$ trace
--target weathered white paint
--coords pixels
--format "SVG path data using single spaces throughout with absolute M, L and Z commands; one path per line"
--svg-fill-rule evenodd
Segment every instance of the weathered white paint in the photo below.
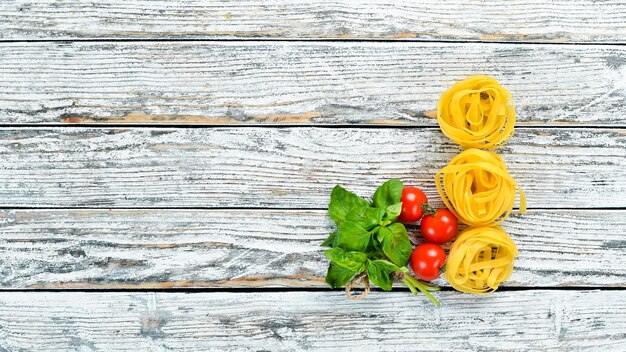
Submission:
M 389 178 L 398 178 L 423 188 L 436 204 L 441 204 L 434 185 L 434 174 L 459 152 L 460 148 L 444 137 L 438 129 L 402 129 L 256 128 L 223 128 L 201 129 L 175 128 L 65 128 L 0 128 L 0 207 L 55 207 L 241 207 L 326 208 L 333 185 L 340 184 L 363 196 L 370 196 L 377 186 Z M 526 192 L 530 208 L 626 207 L 626 134 L 618 129 L 519 129 L 509 145 L 499 149 L 511 172 Z
M 439 96 L 455 82 L 473 74 L 490 74 L 511 90 L 517 107 L 519 124 L 544 126 L 569 124 L 626 126 L 626 46 L 510 45 L 442 43 L 416 43 L 224 42 L 82 42 L 78 43 L 0 43 L 0 124 L 41 123 L 55 124 L 74 123 L 207 124 L 397 124 L 436 126 L 435 111 Z
M 323 280 L 329 262 L 322 254 L 320 244 L 334 226 L 324 211 L 212 210 L 7 210 L 0 212 L 0 284 L 5 288 L 157 288 L 180 287 L 306 287 L 327 287 Z M 511 217 L 502 225 L 518 246 L 520 253 L 513 276 L 506 286 L 626 286 L 626 211 L 532 211 L 527 215 Z M 417 227 L 409 227 L 410 234 L 416 243 L 422 240 Z M 445 279 L 436 283 L 446 285 Z
M 0 348 L 11 351 L 50 351 L 65 350 L 88 351 L 214 351 L 299 351 L 303 350 L 346 351 L 403 351 L 408 350 L 447 351 L 624 351 L 626 347 L 626 291 L 566 291 L 538 290 L 534 291 L 503 292 L 481 297 L 452 292 L 435 293 L 443 303 L 439 309 L 422 297 L 414 297 L 408 292 L 373 292 L 363 302 L 348 301 L 342 292 L 195 293 L 80 293 L 64 292 L 0 293 Z
M 20 128 L 20 124 L 128 123 L 147 124 L 367 124 L 375 123 L 435 126 L 432 116 L 439 94 L 457 80 L 474 73 L 491 73 L 513 92 L 521 125 L 556 126 L 560 124 L 626 126 L 626 49 L 620 46 L 510 45 L 430 43 L 224 42 L 146 42 L 0 43 L 0 123 L 15 126 L 0 131 L 0 207 L 251 207 L 324 208 L 331 187 L 338 182 L 364 195 L 390 176 L 423 186 L 437 205 L 431 175 L 459 150 L 434 129 L 278 129 L 240 128 L 200 130 L 168 129 Z M 622 351 L 626 349 L 626 291 L 531 290 L 498 293 L 484 298 L 451 292 L 436 293 L 444 305 L 440 310 L 406 292 L 373 292 L 364 302 L 347 301 L 342 292 L 166 293 L 118 292 L 0 292 L 0 351 L 238 350 L 430 350 L 585 350 Z M 326 262 L 318 246 L 332 226 L 322 210 L 139 210 L 70 209 L 6 210 L 0 211 L 0 284 L 5 288 L 119 288 L 321 286 Z M 113 0 L 99 3 L 24 0 L 0 3 L 0 40 L 118 38 L 149 39 L 196 38 L 334 38 L 623 43 L 626 5 L 623 1 L 500 1 L 406 1 L 402 2 L 338 0 L 319 2 Z M 520 129 L 512 143 L 500 150 L 535 208 L 626 207 L 626 135 L 619 129 L 540 129 Z M 625 225 L 624 210 L 538 211 L 508 219 L 504 226 L 519 246 L 520 254 L 510 286 L 626 286 Z
M 267 1 L 151 0 L 111 0 L 95 3 L 73 0 L 1 1 L 0 39 L 15 39 L 150 38 L 253 38 L 261 37 L 282 38 L 355 38 L 437 40 L 530 41 L 555 42 L 624 42 L 624 24 L 626 20 L 626 2 L 618 0 L 606 1 L 572 0 L 497 0 L 486 3 L 480 0 L 455 1 L 451 0 L 408 0 L 400 2 L 387 0 L 366 1 L 356 0 L 309 1 L 305 0 Z

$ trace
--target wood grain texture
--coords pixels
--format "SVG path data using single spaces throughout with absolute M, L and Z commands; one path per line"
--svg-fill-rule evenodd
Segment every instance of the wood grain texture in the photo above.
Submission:
M 491 74 L 512 91 L 517 109 L 519 125 L 601 125 L 626 126 L 626 46 L 516 45 L 425 43 L 206 42 L 81 42 L 77 43 L 2 43 L 0 51 L 0 124 L 38 124 L 112 123 L 119 124 L 389 124 L 436 126 L 435 111 L 440 94 L 455 82 L 473 74 Z
M 366 1 L 343 0 L 319 1 L 314 2 L 301 0 L 277 1 L 214 1 L 185 0 L 177 1 L 113 0 L 91 3 L 74 0 L 58 0 L 32 1 L 22 0 L 0 2 L 3 19 L 0 23 L 0 38 L 15 40 L 42 39 L 127 38 L 139 39 L 184 38 L 212 39 L 221 38 L 315 38 L 352 39 L 356 38 L 430 40 L 468 40 L 525 42 L 624 42 L 624 25 L 626 21 L 626 3 L 619 1 L 560 0 L 556 1 L 540 0 L 520 1 L 494 0 L 487 5 L 481 0 L 464 1 L 410 0 L 399 3 L 388 0 Z
M 623 351 L 626 347 L 626 291 L 536 291 L 502 292 L 483 297 L 447 292 L 437 294 L 443 302 L 442 307 L 436 308 L 422 297 L 415 298 L 408 292 L 385 293 L 376 291 L 361 302 L 348 301 L 341 292 L 202 293 L 0 293 L 0 347 L 9 351 L 40 351 L 61 350 L 92 351 L 126 351 L 130 349 L 142 351 L 300 351 L 304 350 L 353 351 L 357 345 L 360 351 L 396 351 L 414 349 L 433 351 Z
M 174 128 L 65 128 L 0 128 L 0 207 L 185 207 L 326 208 L 332 186 L 340 184 L 363 196 L 370 196 L 377 186 L 389 178 L 399 178 L 410 184 L 420 185 L 437 205 L 441 204 L 434 185 L 434 174 L 461 150 L 436 129 L 348 128 L 224 128 L 202 129 Z M 508 145 L 498 150 L 508 164 L 509 171 L 525 191 L 530 208 L 626 207 L 626 133 L 620 129 L 534 129 L 520 129 Z
M 328 264 L 319 245 L 334 228 L 325 211 L 211 210 L 7 210 L 0 212 L 0 285 L 5 289 L 28 288 L 34 289 L 115 288 L 231 287 L 327 287 L 323 280 Z M 506 286 L 626 286 L 626 211 L 541 211 L 511 217 L 502 225 L 516 243 L 520 251 L 513 276 Z M 412 226 L 408 231 L 416 244 L 420 239 L 418 227 Z M 446 280 L 441 279 L 436 283 L 447 286 Z

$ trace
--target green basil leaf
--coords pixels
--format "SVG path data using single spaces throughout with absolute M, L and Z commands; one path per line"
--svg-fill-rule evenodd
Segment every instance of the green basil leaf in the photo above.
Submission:
M 397 271 L 401 271 L 400 267 L 399 267 L 393 263 L 387 260 L 375 260 L 376 264 L 381 267 L 391 272 Z
M 388 230 L 386 226 L 380 226 L 377 230 L 376 235 L 377 241 L 381 243 L 382 243 L 383 239 L 388 236 L 392 236 L 391 232 Z
M 367 230 L 370 230 L 376 226 L 378 226 L 383 217 L 385 213 L 385 209 L 377 208 L 366 208 L 362 214 L 352 213 L 348 214 L 346 218 L 347 221 L 356 223 L 360 225 Z
M 334 247 L 334 243 L 336 238 L 336 231 L 331 233 L 330 233 L 326 240 L 320 245 L 323 247 Z
M 337 185 L 332 189 L 331 198 L 328 208 L 329 214 L 331 218 L 338 226 L 342 223 L 346 221 L 349 214 L 354 214 L 361 216 L 369 206 L 369 202 Z
M 392 205 L 389 205 L 386 209 L 386 216 L 385 214 L 384 220 L 393 222 L 394 221 L 395 221 L 400 214 L 402 209 L 402 202 L 397 203 Z
M 367 260 L 367 255 L 364 253 L 353 251 L 345 251 L 340 248 L 332 248 L 323 252 L 330 261 L 334 263 L 352 271 L 355 273 L 359 273 L 365 270 L 365 264 Z
M 396 204 L 400 202 L 402 193 L 403 185 L 401 181 L 397 179 L 391 179 L 381 185 L 375 192 L 373 196 L 373 206 L 376 207 L 385 209 L 390 205 Z
M 364 252 L 370 243 L 371 235 L 367 230 L 357 223 L 349 222 L 344 222 L 339 227 L 337 231 L 336 246 L 348 251 L 353 251 Z
M 390 262 L 385 260 L 375 260 L 373 261 L 369 261 L 367 267 L 367 273 L 370 280 L 376 285 L 386 291 L 390 291 L 392 289 L 393 279 L 392 273 L 400 269 L 397 266 Z
M 341 288 L 353 277 L 355 273 L 343 267 L 337 265 L 333 263 L 331 263 L 328 270 L 325 280 L 332 288 Z
M 382 249 L 385 255 L 395 264 L 399 266 L 404 266 L 408 263 L 412 250 L 411 244 L 407 234 L 406 229 L 401 223 L 394 223 L 384 228 L 382 226 L 378 233 L 377 238 L 382 241 Z
M 373 260 L 377 259 L 381 259 L 384 254 L 383 255 L 382 250 L 379 245 L 379 247 L 377 248 L 368 248 L 368 249 L 365 253 L 368 259 Z M 373 240 L 372 243 L 374 243 Z

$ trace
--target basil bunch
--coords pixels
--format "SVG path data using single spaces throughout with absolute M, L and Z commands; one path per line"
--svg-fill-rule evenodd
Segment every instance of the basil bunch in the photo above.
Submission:
M 406 267 L 412 252 L 412 247 L 404 225 L 396 221 L 402 209 L 401 197 L 403 186 L 401 180 L 391 179 L 383 184 L 375 191 L 371 203 L 338 185 L 332 190 L 328 211 L 331 218 L 337 226 L 337 230 L 330 235 L 321 245 L 331 248 L 323 252 L 331 262 L 325 280 L 333 288 L 339 288 L 344 286 L 354 277 L 365 272 L 371 282 L 386 291 L 391 291 L 395 275 L 401 277 L 414 294 L 417 294 L 417 288 L 430 298 L 437 306 L 439 302 L 427 291 L 435 291 L 437 287 L 427 285 L 410 276 Z

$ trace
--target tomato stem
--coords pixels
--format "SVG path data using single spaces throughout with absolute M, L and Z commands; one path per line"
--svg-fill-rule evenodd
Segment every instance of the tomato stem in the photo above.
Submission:
M 436 211 L 428 202 L 424 202 L 421 206 L 422 211 L 423 209 L 424 214 L 423 214 L 424 216 L 429 215 L 435 216 L 436 215 Z

